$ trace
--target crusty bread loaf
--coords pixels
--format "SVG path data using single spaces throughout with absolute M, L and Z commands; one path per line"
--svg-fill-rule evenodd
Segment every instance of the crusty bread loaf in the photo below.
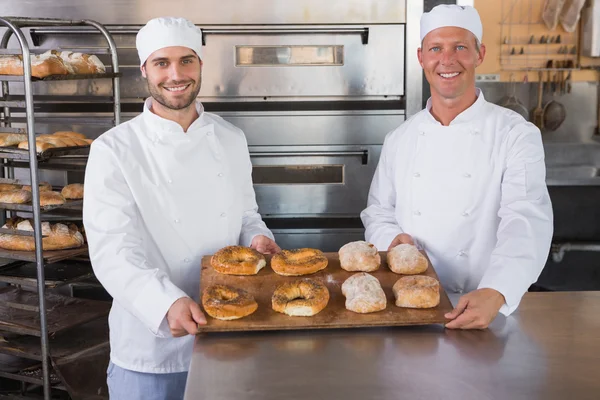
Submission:
M 31 193 L 26 190 L 15 190 L 13 191 L 0 191 L 0 203 L 21 204 L 31 201 Z
M 71 184 L 67 185 L 62 189 L 61 194 L 67 199 L 83 199 L 84 193 L 84 185 L 79 183 L 74 183 L 76 184 Z
M 68 68 L 70 73 L 77 74 L 90 74 L 105 73 L 106 71 L 105 66 L 97 56 L 80 53 L 77 52 L 63 51 L 58 54 Z
M 82 74 L 90 74 L 105 73 L 106 69 L 103 63 L 97 56 L 75 52 L 51 50 L 41 54 L 31 56 L 32 60 L 32 76 L 42 78 L 51 75 Z M 0 56 L 0 75 L 24 75 L 22 56 L 18 55 L 10 55 L 8 56 Z
M 80 247 L 84 244 L 84 240 L 76 225 L 69 224 L 42 222 L 42 235 L 44 235 L 42 242 L 42 246 L 43 250 L 57 250 Z M 35 237 L 9 234 L 0 234 L 0 248 L 8 250 L 19 251 L 35 251 Z M 30 220 L 18 218 L 12 218 L 2 227 L 13 230 L 34 231 Z
M 39 78 L 43 78 L 52 75 L 65 75 L 69 73 L 69 69 L 60 57 L 51 51 L 50 51 L 37 55 L 31 55 L 31 60 L 32 76 Z M 0 75 L 24 75 L 22 56 L 19 55 L 15 56 L 0 56 Z
M 21 190 L 23 186 L 24 185 L 9 183 L 0 183 L 0 192 L 3 191 L 10 191 Z
M 27 135 L 23 134 L 11 133 L 0 133 L 0 147 L 5 147 L 18 145 L 20 142 L 28 140 L 27 139 Z
M 52 191 L 42 191 L 44 192 L 40 192 L 40 206 L 58 205 L 65 204 L 66 200 L 61 193 Z
M 369 313 L 379 311 L 385 309 L 387 304 L 387 300 L 384 292 L 378 279 L 367 273 L 362 272 L 353 275 L 343 283 L 341 289 L 344 296 L 346 297 L 345 306 L 348 310 L 360 313 Z
M 40 153 L 51 148 L 60 148 L 67 147 L 86 146 L 91 144 L 92 140 L 86 138 L 84 134 L 66 131 L 60 131 L 53 134 L 44 134 L 36 136 L 36 151 Z M 26 140 L 18 144 L 18 148 L 23 149 L 28 149 L 29 147 L 28 141 Z
M 50 183 L 46 182 L 40 182 L 39 184 L 39 188 L 40 192 L 47 191 L 52 191 L 52 186 Z M 31 192 L 31 187 L 30 185 L 26 185 L 21 188 L 24 190 Z

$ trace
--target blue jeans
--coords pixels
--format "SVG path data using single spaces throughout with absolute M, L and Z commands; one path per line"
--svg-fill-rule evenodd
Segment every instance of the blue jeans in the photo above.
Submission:
M 124 369 L 110 362 L 107 371 L 107 382 L 109 390 L 109 396 L 110 400 L 183 400 L 187 376 L 187 372 L 162 374 L 144 373 Z

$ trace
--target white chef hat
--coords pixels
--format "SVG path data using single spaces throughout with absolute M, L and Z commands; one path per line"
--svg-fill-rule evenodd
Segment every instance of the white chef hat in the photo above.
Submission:
M 178 46 L 187 47 L 195 51 L 199 58 L 201 58 L 202 44 L 202 31 L 191 22 L 183 18 L 167 17 L 159 17 L 151 20 L 143 27 L 139 31 L 136 37 L 136 45 L 140 61 L 140 66 L 144 64 L 149 56 L 154 52 L 165 47 Z
M 477 11 L 474 7 L 468 6 L 451 5 L 443 4 L 435 7 L 429 12 L 422 15 L 420 23 L 420 36 L 421 42 L 428 33 L 436 29 L 443 27 L 459 27 L 467 30 L 473 33 L 481 44 L 483 28 L 480 17 Z

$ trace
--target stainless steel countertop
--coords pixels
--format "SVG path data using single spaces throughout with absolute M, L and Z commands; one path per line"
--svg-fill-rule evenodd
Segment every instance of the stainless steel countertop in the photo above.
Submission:
M 213 333 L 197 337 L 188 378 L 185 399 L 285 400 L 302 399 L 384 400 L 393 399 L 529 399 L 599 399 L 600 392 L 600 292 L 557 292 L 553 293 L 526 293 L 517 312 L 507 318 L 500 315 L 486 331 L 460 331 L 446 330 L 440 325 L 415 327 L 218 334 Z

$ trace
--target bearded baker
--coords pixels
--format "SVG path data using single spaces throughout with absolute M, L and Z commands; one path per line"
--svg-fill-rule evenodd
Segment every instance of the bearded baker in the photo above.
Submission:
M 425 108 L 386 136 L 380 160 L 371 185 L 367 207 L 360 215 L 366 229 L 366 239 L 381 249 L 390 249 L 400 244 L 417 242 L 425 248 L 445 288 L 452 292 L 464 293 L 451 313 L 446 314 L 448 328 L 474 329 L 487 327 L 499 312 L 507 316 L 517 308 L 523 295 L 537 279 L 547 259 L 553 231 L 553 215 L 545 180 L 544 155 L 540 131 L 516 113 L 486 101 L 482 92 L 475 87 L 475 70 L 485 59 L 485 47 L 482 43 L 482 25 L 478 12 L 472 6 L 440 5 L 422 15 L 420 27 L 421 47 L 416 51 L 431 90 L 431 96 Z
M 202 104 L 196 100 L 201 85 L 202 57 L 202 32 L 189 21 L 178 18 L 159 18 L 149 21 L 139 32 L 136 39 L 142 74 L 146 80 L 151 97 L 146 100 L 142 114 L 104 133 L 92 145 L 86 170 L 83 220 L 89 244 L 90 258 L 97 277 L 114 299 L 109 318 L 111 359 L 107 372 L 110 400 L 166 400 L 182 399 L 197 325 L 207 323 L 198 303 L 201 257 L 228 245 L 239 244 L 252 247 L 263 253 L 273 253 L 280 250 L 258 213 L 251 177 L 251 164 L 245 137 L 242 131 L 215 115 L 204 112 Z

